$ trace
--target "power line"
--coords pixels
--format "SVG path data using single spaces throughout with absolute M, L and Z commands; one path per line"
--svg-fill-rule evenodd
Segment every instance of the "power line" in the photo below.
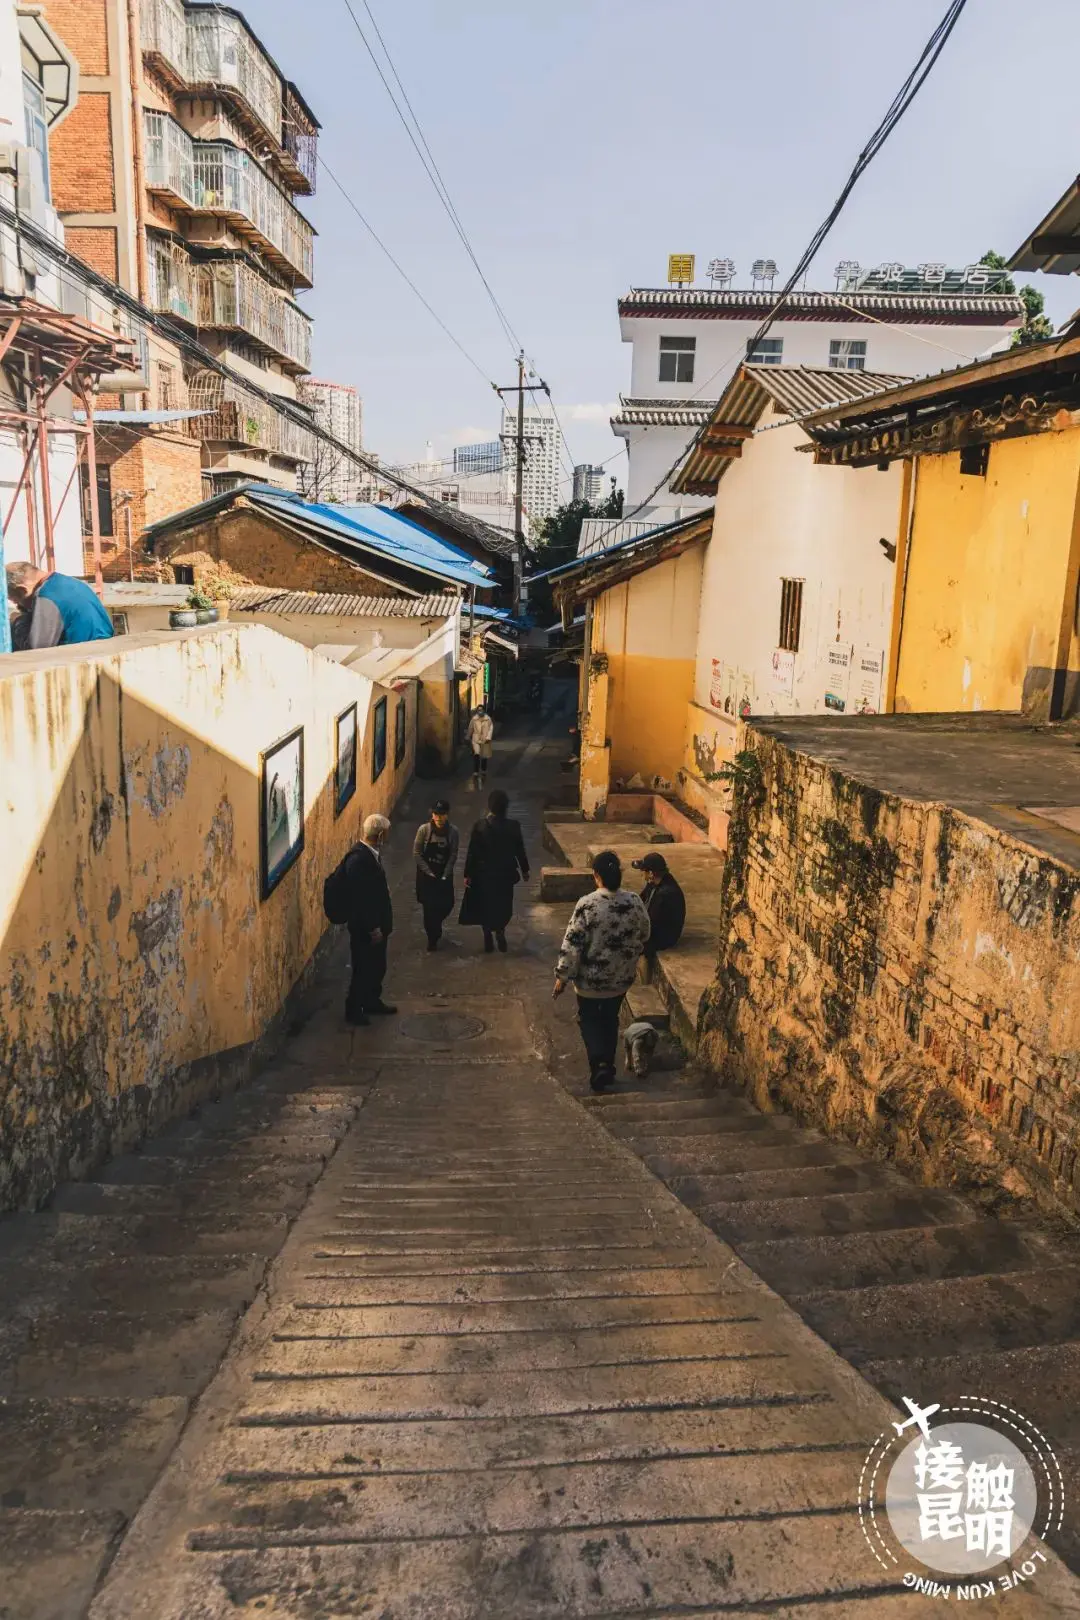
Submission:
M 367 0 L 363 1 L 395 80 L 400 88 L 416 129 L 415 135 L 370 43 L 350 0 L 342 0 L 369 55 L 402 125 L 431 183 L 486 291 L 514 354 L 522 347 L 480 264 L 421 128 Z
M 745 357 L 749 360 L 772 326 L 799 281 L 806 272 L 840 214 L 855 185 L 910 107 L 940 56 L 966 5 L 968 0 L 950 0 L 945 12 L 875 130 L 861 151 L 838 197 L 812 237 L 768 315 L 745 345 Z M 671 479 L 704 437 L 709 425 L 706 420 L 647 495 L 620 521 L 624 521 L 642 510 Z
M 488 386 L 492 386 L 491 381 L 481 365 L 469 352 L 437 313 L 369 222 L 345 187 L 328 165 L 320 152 L 319 164 L 380 249 L 441 329 Z
M 261 402 L 313 438 L 327 444 L 373 476 L 427 502 L 430 498 L 427 492 L 370 456 L 343 441 L 317 423 L 294 401 L 265 389 L 232 369 L 194 339 L 171 318 L 151 310 L 118 284 L 94 269 L 57 242 L 46 232 L 0 199 L 0 220 L 30 241 L 42 255 L 105 295 L 112 304 L 130 314 L 144 327 L 155 331 L 202 366 L 227 380 L 240 391 Z

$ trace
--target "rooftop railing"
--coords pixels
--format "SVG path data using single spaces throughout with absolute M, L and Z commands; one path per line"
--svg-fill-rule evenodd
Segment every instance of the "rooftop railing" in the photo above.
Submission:
M 188 25 L 184 7 L 180 0 L 142 0 L 141 17 L 141 42 L 143 50 L 173 82 L 187 83 L 189 76 Z
M 311 433 L 230 379 L 210 370 L 195 373 L 189 381 L 190 408 L 205 413 L 189 420 L 183 427 L 187 435 L 200 441 L 243 447 L 298 461 L 312 460 L 315 442 Z

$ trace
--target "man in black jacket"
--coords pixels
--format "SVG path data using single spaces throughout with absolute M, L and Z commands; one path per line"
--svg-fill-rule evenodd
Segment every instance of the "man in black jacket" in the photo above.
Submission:
M 658 951 L 671 949 L 679 942 L 685 923 L 686 905 L 684 893 L 669 869 L 663 855 L 651 852 L 633 865 L 645 873 L 645 886 L 642 892 L 642 899 L 650 920 L 650 937 L 645 949 L 645 956 L 653 961 Z
M 392 902 L 380 852 L 391 827 L 386 817 L 374 813 L 363 822 L 362 840 L 349 855 L 346 872 L 349 889 L 349 928 L 351 948 L 352 976 L 345 1008 L 346 1022 L 356 1026 L 368 1025 L 372 1014 L 393 1014 L 397 1009 L 382 1000 L 382 987 L 386 972 L 388 939 L 393 927 Z

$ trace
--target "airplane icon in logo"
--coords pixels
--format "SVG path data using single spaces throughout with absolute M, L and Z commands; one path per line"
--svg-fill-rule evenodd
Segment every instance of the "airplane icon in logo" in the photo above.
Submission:
M 910 1427 L 917 1425 L 926 1440 L 930 1440 L 929 1418 L 941 1410 L 940 1404 L 933 1404 L 921 1409 L 914 1400 L 906 1396 L 901 1399 L 911 1415 L 902 1423 L 893 1422 L 893 1426 L 899 1436 Z

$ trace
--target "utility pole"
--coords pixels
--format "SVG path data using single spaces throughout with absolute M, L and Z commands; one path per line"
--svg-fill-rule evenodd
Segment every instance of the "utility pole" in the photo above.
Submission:
M 513 595 L 515 616 L 520 616 L 523 611 L 524 530 L 523 483 L 526 454 L 525 415 L 525 394 L 528 390 L 526 383 L 526 364 L 524 351 L 520 351 L 518 358 L 518 382 L 506 388 L 496 387 L 495 390 L 500 396 L 517 393 L 515 448 L 515 543 Z M 550 396 L 550 391 L 541 378 L 531 387 L 540 389 Z M 539 436 L 533 435 L 539 442 L 543 442 Z

